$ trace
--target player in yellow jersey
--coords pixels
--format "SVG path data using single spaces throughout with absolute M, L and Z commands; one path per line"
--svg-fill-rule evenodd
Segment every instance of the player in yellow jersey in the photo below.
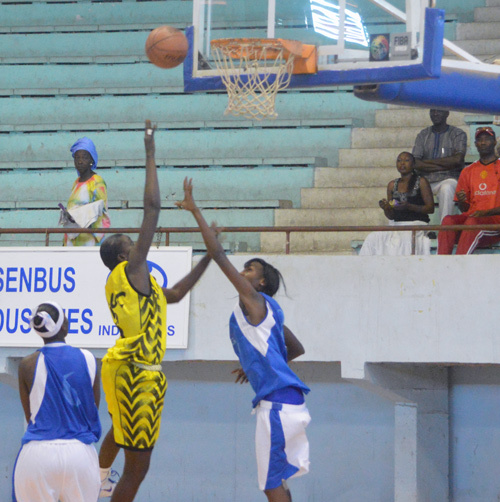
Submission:
M 101 259 L 111 271 L 106 284 L 106 296 L 111 313 L 121 335 L 115 346 L 109 349 L 102 362 L 102 380 L 109 412 L 112 418 L 112 427 L 103 441 L 99 455 L 102 485 L 100 497 L 112 497 L 110 502 L 129 502 L 133 500 L 148 470 L 152 451 L 159 434 L 161 415 L 167 383 L 160 366 L 166 349 L 166 304 L 179 302 L 194 285 L 208 266 L 210 258 L 205 255 L 190 273 L 171 288 L 161 288 L 150 274 L 146 260 L 157 226 L 161 204 L 155 161 L 154 127 L 146 120 L 145 128 L 146 176 L 144 194 L 144 214 L 139 236 L 135 244 L 127 235 L 115 234 L 104 240 L 100 248 Z M 123 473 L 118 483 L 110 478 L 111 466 L 121 447 L 125 450 L 125 461 Z

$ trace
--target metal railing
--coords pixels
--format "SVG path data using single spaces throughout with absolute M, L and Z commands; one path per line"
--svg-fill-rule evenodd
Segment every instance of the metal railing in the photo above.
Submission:
M 380 226 L 303 226 L 247 227 L 219 227 L 222 233 L 285 233 L 285 254 L 290 254 L 290 241 L 292 233 L 315 232 L 319 233 L 330 232 L 371 232 L 388 231 L 392 232 L 411 231 L 412 235 L 412 254 L 415 254 L 416 233 L 423 230 L 427 232 L 475 230 L 487 230 L 500 232 L 500 224 L 484 224 L 480 225 L 449 225 L 445 226 L 437 225 Z M 50 236 L 54 234 L 65 234 L 69 230 L 62 228 L 0 228 L 0 235 L 7 234 L 41 234 L 45 236 L 45 246 L 50 246 Z M 164 235 L 164 246 L 170 246 L 171 234 L 199 233 L 199 227 L 159 227 L 155 230 L 160 237 Z M 97 233 L 121 233 L 130 234 L 139 233 L 140 228 L 132 227 L 128 228 L 99 228 Z M 85 228 L 87 229 L 71 229 L 71 233 L 95 233 L 96 229 Z M 157 240 L 159 246 L 162 239 Z

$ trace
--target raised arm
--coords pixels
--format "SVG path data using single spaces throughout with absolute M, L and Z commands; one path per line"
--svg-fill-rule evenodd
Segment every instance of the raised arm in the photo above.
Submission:
M 145 134 L 144 139 L 146 158 L 146 170 L 144 194 L 144 211 L 143 218 L 137 242 L 131 250 L 129 256 L 127 268 L 127 274 L 130 282 L 139 292 L 149 295 L 150 289 L 149 271 L 147 264 L 147 256 L 154 237 L 158 222 L 161 207 L 161 203 L 157 172 L 155 161 L 155 144 L 154 137 L 156 126 L 152 127 L 150 119 L 145 121 Z
M 210 262 L 211 258 L 207 253 L 188 274 L 171 288 L 162 288 L 168 303 L 177 303 L 181 301 L 187 293 L 193 287 L 204 272 Z
M 258 324 L 263 320 L 266 314 L 266 307 L 264 298 L 257 292 L 247 279 L 241 276 L 237 269 L 234 267 L 227 257 L 222 246 L 213 230 L 207 223 L 198 207 L 197 207 L 192 194 L 193 190 L 192 180 L 185 177 L 184 184 L 184 201 L 175 203 L 177 206 L 192 213 L 199 227 L 206 246 L 208 253 L 217 264 L 236 289 L 239 295 L 240 301 L 245 308 L 247 317 L 252 324 Z

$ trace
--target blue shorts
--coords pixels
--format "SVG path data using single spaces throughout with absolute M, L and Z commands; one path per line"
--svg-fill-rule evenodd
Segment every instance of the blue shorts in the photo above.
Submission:
M 269 401 L 261 400 L 255 409 L 257 418 L 256 433 L 256 449 L 259 489 L 264 490 L 277 488 L 288 478 L 301 476 L 309 471 L 309 445 L 305 430 L 311 419 L 305 403 L 298 405 L 275 403 Z

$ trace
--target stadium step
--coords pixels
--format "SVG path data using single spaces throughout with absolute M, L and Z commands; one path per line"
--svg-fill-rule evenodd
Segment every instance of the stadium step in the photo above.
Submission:
M 388 222 L 379 207 L 375 208 L 321 209 L 275 210 L 275 225 L 280 226 L 371 226 L 384 225 Z M 369 232 L 304 232 L 291 232 L 290 239 L 290 252 L 295 253 L 317 253 L 340 254 L 353 254 L 350 241 L 364 239 Z M 262 233 L 261 238 L 261 252 L 272 252 L 281 253 L 285 251 L 286 237 L 285 233 Z
M 367 225 L 371 226 L 383 225 L 387 224 L 387 220 L 384 215 L 381 209 L 377 206 L 368 208 L 353 208 L 332 210 L 332 208 L 310 209 L 281 209 L 275 210 L 275 226 L 343 226 L 358 225 L 362 226 Z
M 474 9 L 474 20 L 479 23 L 487 23 L 491 22 L 500 21 L 500 5 L 494 3 L 486 7 L 478 7 Z
M 391 108 L 381 110 L 377 110 L 375 113 L 375 126 L 384 128 L 391 127 L 405 127 L 407 126 L 423 128 L 432 125 L 429 116 L 429 109 L 425 108 L 412 108 L 408 107 L 400 108 Z M 460 127 L 465 125 L 464 118 L 466 114 L 461 112 L 457 112 L 451 111 L 447 121 L 451 125 Z
M 496 39 L 500 37 L 499 27 L 500 29 L 500 19 L 499 21 L 495 21 L 480 23 L 459 23 L 457 26 L 457 39 L 459 44 L 462 45 L 462 41 L 467 40 L 475 40 Z
M 376 148 L 382 144 L 386 147 L 400 147 L 405 148 L 409 145 L 413 145 L 417 136 L 422 129 L 422 127 L 407 126 L 409 127 L 363 128 L 353 128 L 351 138 L 351 148 Z M 469 135 L 468 127 L 461 128 Z M 408 149 L 411 153 L 411 148 Z
M 480 40 L 463 40 L 457 41 L 457 45 L 458 45 L 463 49 L 473 55 L 481 59 L 479 56 L 483 57 L 485 56 L 494 56 L 498 57 L 500 53 L 500 39 L 482 39 Z
M 330 232 L 298 232 L 290 234 L 290 252 L 294 253 L 321 254 L 336 254 L 340 255 L 355 254 L 351 246 L 352 240 L 360 240 L 365 238 L 368 233 L 356 232 L 340 232 L 336 233 Z M 266 233 L 261 235 L 261 252 L 270 253 L 283 253 L 286 248 L 286 238 L 284 233 Z
M 387 186 L 387 182 L 395 176 L 396 172 L 395 167 L 380 167 L 360 168 L 340 167 L 336 168 L 320 167 L 315 169 L 314 182 L 314 187 L 329 188 L 370 187 L 378 187 L 383 189 Z
M 329 208 L 333 209 L 346 208 L 373 208 L 378 206 L 378 201 L 385 196 L 385 187 L 369 187 L 349 188 L 346 187 L 342 188 L 307 188 L 301 190 L 302 209 L 318 209 Z
M 394 166 L 395 170 L 397 156 L 402 151 L 407 150 L 411 151 L 412 147 L 411 143 L 404 146 L 388 148 L 380 146 L 379 148 L 375 148 L 339 149 L 339 166 L 344 167 L 381 167 Z

